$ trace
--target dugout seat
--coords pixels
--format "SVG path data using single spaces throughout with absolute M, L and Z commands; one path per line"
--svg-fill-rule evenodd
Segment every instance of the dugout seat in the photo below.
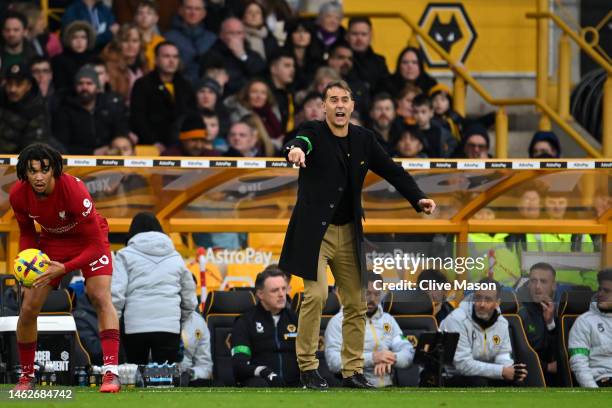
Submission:
M 502 290 L 501 297 L 500 310 L 508 322 L 509 326 L 509 331 L 513 353 L 513 358 L 515 362 L 520 362 L 526 364 L 528 372 L 527 377 L 524 382 L 525 385 L 531 387 L 546 387 L 544 375 L 536 352 L 530 345 L 523 327 L 522 320 L 518 314 L 519 304 L 516 296 L 514 292 L 507 290 Z
M 572 326 L 578 317 L 589 309 L 593 293 L 589 290 L 575 290 L 573 291 L 567 291 L 562 294 L 559 306 L 559 318 L 561 326 L 558 337 L 558 350 L 559 354 L 557 359 L 558 365 L 558 377 L 561 386 L 572 387 L 578 384 L 570 368 L 568 347 L 569 335 Z
M 234 378 L 231 359 L 230 337 L 234 321 L 238 317 L 245 311 L 256 304 L 255 296 L 250 290 L 239 290 L 237 291 L 218 291 L 210 292 L 206 299 L 204 309 L 204 315 L 210 332 L 211 344 L 211 351 L 213 362 L 213 384 L 217 386 L 236 386 Z
M 393 316 L 397 322 L 406 338 L 410 341 L 413 347 L 416 348 L 420 334 L 426 332 L 434 332 L 438 330 L 438 326 L 433 311 L 433 303 L 431 297 L 425 292 L 418 290 L 413 291 L 389 291 L 383 303 L 383 310 Z M 395 385 L 400 386 L 407 386 L 414 387 L 419 385 L 419 375 L 420 367 L 417 365 L 413 365 L 407 368 L 396 369 L 394 379 Z

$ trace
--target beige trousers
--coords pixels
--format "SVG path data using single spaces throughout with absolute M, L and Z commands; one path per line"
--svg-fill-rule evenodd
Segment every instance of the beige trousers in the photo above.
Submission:
M 317 369 L 319 364 L 316 354 L 319 340 L 321 315 L 327 299 L 328 289 L 326 266 L 330 266 L 343 308 L 343 322 L 342 329 L 343 341 L 341 353 L 342 365 L 342 377 L 351 377 L 356 372 L 363 373 L 363 356 L 365 321 L 367 307 L 361 283 L 361 274 L 356 252 L 354 226 L 351 222 L 342 226 L 330 224 L 325 234 L 321 244 L 318 262 L 317 281 L 304 280 L 304 298 L 300 307 L 299 317 L 298 334 L 296 341 L 296 351 L 298 364 L 301 371 Z

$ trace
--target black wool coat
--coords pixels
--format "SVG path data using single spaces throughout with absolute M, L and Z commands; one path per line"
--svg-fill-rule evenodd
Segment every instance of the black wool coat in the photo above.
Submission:
M 377 141 L 373 132 L 360 126 L 349 125 L 350 149 L 348 169 L 339 146 L 325 121 L 310 121 L 301 126 L 295 138 L 289 141 L 284 148 L 284 155 L 288 154 L 288 147 L 298 146 L 306 153 L 306 167 L 299 170 L 297 200 L 288 227 L 280 258 L 279 265 L 283 270 L 309 280 L 316 280 L 320 245 L 341 198 L 346 185 L 346 175 L 349 175 L 352 192 L 353 214 L 356 241 L 355 243 L 359 261 L 363 265 L 361 246 L 363 238 L 361 195 L 364 179 L 369 169 L 382 177 L 395 187 L 397 191 L 409 201 L 416 211 L 421 211 L 418 203 L 420 199 L 427 198 L 415 181 L 401 166 L 394 162 Z

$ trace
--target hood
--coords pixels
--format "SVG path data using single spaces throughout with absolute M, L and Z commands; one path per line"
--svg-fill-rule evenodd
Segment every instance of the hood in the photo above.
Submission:
M 171 254 L 175 249 L 173 244 L 169 236 L 163 233 L 155 231 L 147 231 L 149 232 L 144 232 L 134 235 L 128 242 L 129 247 L 148 255 L 155 256 L 166 256 Z
M 203 22 L 197 26 L 193 27 L 188 26 L 184 21 L 179 15 L 175 15 L 171 21 L 171 29 L 178 31 L 185 35 L 189 37 L 198 37 L 202 35 L 206 30 Z
M 557 156 L 555 158 L 561 157 L 561 146 L 559 140 L 557 136 L 554 132 L 550 131 L 537 131 L 534 135 L 530 143 L 528 150 L 529 157 L 532 157 L 531 152 L 535 144 L 542 141 L 548 142 L 557 152 Z

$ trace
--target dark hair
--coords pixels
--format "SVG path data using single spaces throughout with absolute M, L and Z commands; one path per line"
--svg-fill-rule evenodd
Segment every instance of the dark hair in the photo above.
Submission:
M 104 66 L 106 69 L 106 64 L 104 60 L 100 57 L 99 56 L 95 56 L 91 58 L 90 58 L 88 62 L 88 65 L 97 66 Z
M 30 68 L 31 69 L 34 65 L 44 63 L 51 65 L 50 59 L 46 57 L 37 55 L 31 59 L 30 60 L 28 64 L 28 65 Z
M 495 279 L 488 277 L 486 277 L 478 281 L 479 284 L 494 284 L 496 289 L 496 295 L 497 299 L 500 299 L 501 295 L 501 284 L 497 281 Z
M 5 15 L 4 19 L 2 21 L 2 28 L 4 28 L 7 21 L 7 20 L 11 19 L 15 19 L 19 20 L 22 24 L 24 30 L 28 28 L 28 21 L 26 16 L 22 13 L 13 10 L 9 10 Z
M 155 58 L 159 56 L 159 52 L 162 47 L 168 46 L 172 46 L 176 48 L 178 51 L 178 49 L 177 45 L 173 42 L 169 41 L 163 41 L 161 42 L 155 46 L 154 51 Z
M 431 100 L 426 94 L 422 93 L 423 94 L 416 95 L 413 100 L 412 103 L 413 107 L 422 106 L 426 106 L 432 109 L 432 102 Z
M 292 275 L 291 274 L 284 271 L 280 268 L 278 264 L 270 264 L 263 270 L 265 271 L 269 271 L 267 270 L 274 271 L 281 271 L 285 276 L 288 283 L 289 283 L 292 277 Z
M 46 144 L 39 143 L 35 143 L 29 145 L 22 150 L 19 155 L 16 167 L 17 175 L 18 179 L 23 181 L 27 180 L 27 172 L 30 166 L 30 161 L 39 161 L 42 165 L 44 160 L 49 160 L 49 167 L 53 169 L 53 174 L 55 178 L 59 178 L 61 176 L 63 169 L 63 163 L 61 154 L 54 148 Z
M 257 275 L 255 282 L 255 290 L 263 290 L 265 283 L 266 279 L 273 277 L 278 277 L 280 276 L 287 280 L 287 274 L 278 267 L 273 267 L 270 265 L 265 269 Z
M 368 283 L 376 281 L 384 281 L 383 275 L 381 274 L 377 274 L 373 272 L 368 272 L 366 278 L 366 282 Z
M 420 282 L 425 280 L 434 281 L 438 283 L 447 283 L 448 279 L 442 271 L 435 269 L 425 269 L 420 273 L 416 282 Z
M 210 109 L 201 109 L 200 112 L 201 116 L 207 118 L 211 118 L 215 117 L 217 118 L 219 117 L 218 113 Z
M 304 105 L 312 100 L 317 99 L 323 99 L 323 96 L 319 93 L 315 91 L 311 91 L 313 92 L 309 92 L 304 98 L 300 106 L 300 109 L 303 109 Z
M 349 29 L 354 24 L 360 23 L 364 23 L 367 24 L 372 30 L 372 23 L 369 17 L 362 16 L 358 16 L 356 17 L 351 17 L 349 20 L 348 25 Z
M 612 281 L 612 268 L 608 268 L 600 271 L 597 276 L 598 283 L 601 287 L 602 282 L 605 281 Z
M 373 97 L 371 104 L 371 111 L 376 103 L 381 101 L 390 100 L 395 108 L 396 104 L 395 100 L 392 97 L 388 92 L 380 92 Z
M 540 262 L 536 263 L 530 267 L 529 272 L 530 273 L 537 269 L 544 270 L 551 272 L 554 279 L 556 276 L 556 271 L 553 266 L 548 263 L 544 262 Z
M 329 55 L 328 59 L 336 55 L 336 52 L 340 49 L 348 49 L 353 55 L 353 51 L 349 44 L 344 40 L 340 39 L 335 42 L 331 47 L 329 51 Z
M 269 67 L 283 58 L 288 58 L 294 61 L 295 63 L 295 57 L 293 53 L 286 49 L 280 49 L 274 52 L 273 52 L 269 59 Z
M 140 233 L 153 231 L 160 232 L 164 232 L 162 227 L 160 223 L 154 214 L 150 212 L 140 212 L 134 216 L 130 225 L 128 233 L 126 239 L 126 245 L 131 238 Z
M 157 13 L 159 14 L 159 7 L 158 3 L 154 0 L 140 0 L 136 8 L 137 9 L 143 7 L 147 7 L 152 9 Z
M 325 100 L 327 96 L 328 91 L 331 89 L 336 88 L 340 88 L 348 92 L 351 99 L 354 100 L 353 93 L 350 87 L 347 82 L 343 80 L 338 80 L 340 81 L 334 81 L 330 83 L 324 88 L 323 93 L 323 100 Z

